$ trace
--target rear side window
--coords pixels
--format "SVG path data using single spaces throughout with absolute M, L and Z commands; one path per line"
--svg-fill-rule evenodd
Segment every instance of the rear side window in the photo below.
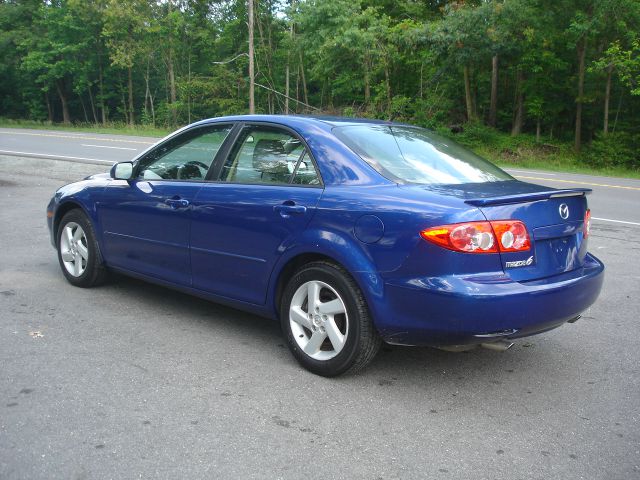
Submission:
M 305 152 L 299 162 L 293 178 L 292 183 L 298 185 L 320 185 L 320 180 L 315 168 L 313 162 L 307 152 Z
M 511 176 L 492 164 L 452 141 L 425 129 L 414 127 L 375 125 L 352 125 L 334 128 L 334 134 L 356 153 L 384 176 L 395 181 L 423 184 L 448 184 L 477 183 L 512 180 Z
M 231 183 L 252 184 L 319 184 L 318 176 L 312 161 L 303 143 L 296 137 L 286 131 L 271 127 L 254 126 L 246 128 L 222 168 L 220 180 Z

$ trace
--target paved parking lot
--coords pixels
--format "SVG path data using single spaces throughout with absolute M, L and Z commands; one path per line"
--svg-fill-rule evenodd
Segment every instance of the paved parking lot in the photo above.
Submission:
M 87 290 L 71 287 L 62 276 L 46 230 L 45 207 L 55 187 L 106 167 L 57 161 L 0 156 L 0 479 L 166 478 L 485 479 L 640 479 L 640 225 L 594 221 L 590 249 L 606 263 L 608 269 L 602 296 L 578 323 L 521 341 L 506 353 L 478 350 L 458 354 L 423 348 L 385 348 L 369 368 L 357 375 L 328 380 L 301 370 L 287 351 L 276 323 L 121 276 L 102 288 Z

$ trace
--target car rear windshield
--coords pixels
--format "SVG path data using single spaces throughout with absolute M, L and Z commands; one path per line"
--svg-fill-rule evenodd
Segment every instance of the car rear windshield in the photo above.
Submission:
M 509 174 L 452 141 L 444 137 L 422 128 L 407 126 L 364 125 L 351 125 L 334 128 L 337 137 L 384 176 L 392 180 L 404 183 L 433 184 L 450 184 L 477 183 L 514 180 Z

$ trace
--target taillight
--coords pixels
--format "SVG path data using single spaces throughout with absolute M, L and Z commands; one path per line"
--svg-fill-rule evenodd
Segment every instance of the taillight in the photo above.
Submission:
M 530 249 L 530 238 L 523 222 L 511 220 L 501 220 L 488 222 L 474 222 L 433 227 L 419 232 L 423 239 L 451 250 L 472 253 L 488 253 L 524 251 Z
M 516 252 L 530 249 L 530 239 L 526 227 L 522 222 L 518 221 L 503 220 L 501 221 L 490 221 L 491 225 L 499 242 L 500 252 Z
M 591 214 L 590 209 L 587 209 L 585 213 L 584 219 L 583 232 L 583 236 L 585 239 L 589 236 L 591 223 Z
M 455 224 L 435 227 L 421 231 L 420 234 L 424 239 L 448 249 L 465 252 L 488 253 L 494 253 L 498 251 L 496 246 L 495 237 L 493 233 L 489 222 L 473 222 L 471 223 Z

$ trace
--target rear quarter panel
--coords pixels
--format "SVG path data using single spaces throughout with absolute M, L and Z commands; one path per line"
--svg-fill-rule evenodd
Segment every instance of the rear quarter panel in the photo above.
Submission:
M 457 272 L 463 273 L 502 271 L 499 257 L 494 255 L 477 256 L 461 255 L 427 243 L 419 236 L 420 230 L 441 224 L 485 220 L 478 208 L 467 206 L 461 200 L 417 190 L 410 191 L 394 186 L 328 186 L 319 202 L 316 213 L 306 230 L 295 240 L 295 244 L 288 245 L 274 271 L 273 280 L 277 279 L 283 266 L 292 258 L 303 253 L 317 253 L 330 257 L 344 266 L 353 276 L 363 291 L 375 319 L 387 310 L 384 297 L 385 281 L 391 278 L 403 278 L 430 275 L 435 276 Z M 363 217 L 376 217 L 382 226 L 382 234 L 378 240 L 375 235 L 366 236 L 355 228 Z

